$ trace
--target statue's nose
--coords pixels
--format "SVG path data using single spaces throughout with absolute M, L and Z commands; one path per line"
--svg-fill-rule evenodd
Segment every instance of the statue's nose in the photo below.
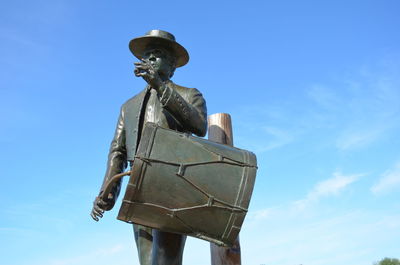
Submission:
M 155 55 L 152 53 L 151 53 L 148 59 L 151 61 L 155 61 L 156 59 Z

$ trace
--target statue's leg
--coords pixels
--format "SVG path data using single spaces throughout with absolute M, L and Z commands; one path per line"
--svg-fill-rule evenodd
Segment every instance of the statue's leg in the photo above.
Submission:
M 186 236 L 178 234 L 171 233 L 159 231 L 160 230 L 153 229 L 153 240 L 152 265 L 181 265 L 182 263 L 183 252 L 186 239 Z
M 152 230 L 151 228 L 140 225 L 133 224 L 134 232 L 134 234 L 137 247 L 140 265 L 151 265 L 152 251 L 152 245 L 153 241 Z

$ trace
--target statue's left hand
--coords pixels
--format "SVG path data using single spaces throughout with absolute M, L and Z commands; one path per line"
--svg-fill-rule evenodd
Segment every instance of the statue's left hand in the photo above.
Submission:
M 135 68 L 134 72 L 137 77 L 142 77 L 150 86 L 158 91 L 159 89 L 162 85 L 162 80 L 158 73 L 152 66 L 149 62 L 143 60 L 140 62 L 136 62 L 135 64 Z
M 100 198 L 101 197 L 96 197 L 95 201 L 93 203 L 93 207 L 90 215 L 95 221 L 99 221 L 99 219 L 103 217 L 104 211 L 105 211 L 104 208 L 105 207 L 107 203 Z

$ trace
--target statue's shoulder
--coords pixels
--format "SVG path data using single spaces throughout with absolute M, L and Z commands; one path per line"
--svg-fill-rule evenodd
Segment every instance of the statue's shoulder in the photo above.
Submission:
M 146 89 L 143 89 L 143 90 L 134 96 L 130 98 L 124 103 L 123 102 L 122 108 L 124 109 L 129 108 L 138 104 L 140 104 L 144 97 L 146 93 Z
M 191 87 L 182 86 L 174 83 L 175 82 L 170 81 L 170 83 L 177 91 L 187 93 L 193 94 L 197 94 L 201 92 L 198 89 Z

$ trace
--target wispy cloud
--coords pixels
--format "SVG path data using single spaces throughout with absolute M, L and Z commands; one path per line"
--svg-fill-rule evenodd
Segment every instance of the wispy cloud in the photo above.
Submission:
M 348 186 L 358 180 L 363 174 L 344 175 L 338 172 L 334 172 L 333 177 L 320 182 L 315 185 L 313 189 L 309 192 L 305 198 L 294 202 L 294 205 L 299 209 L 303 209 L 310 203 L 318 201 L 320 198 L 333 195 L 337 195 L 342 191 Z
M 306 91 L 307 96 L 317 104 L 322 107 L 328 109 L 335 109 L 339 107 L 341 102 L 341 100 L 335 92 L 331 89 L 325 86 L 321 85 L 312 85 L 310 89 Z
M 269 143 L 264 146 L 263 146 L 261 151 L 265 151 L 280 147 L 290 143 L 294 138 L 294 136 L 288 132 L 282 129 L 274 127 L 268 126 L 264 126 L 262 131 L 266 132 L 270 139 Z
M 323 200 L 321 199 L 339 195 L 353 184 L 359 180 L 363 174 L 343 174 L 335 171 L 330 178 L 318 182 L 303 199 L 276 206 L 258 210 L 249 214 L 249 220 L 245 224 L 243 231 L 252 231 L 241 235 L 243 249 L 247 249 L 247 260 L 253 264 L 280 264 L 284 265 L 295 264 L 326 265 L 345 264 L 349 263 L 358 265 L 371 263 L 385 254 L 378 250 L 380 245 L 387 245 L 386 253 L 394 253 L 399 242 L 398 238 L 400 225 L 399 215 L 392 212 L 385 213 L 381 211 L 377 213 L 372 210 L 360 210 L 351 205 L 332 205 L 331 200 Z M 268 255 L 260 255 L 260 253 L 268 253 Z
M 347 73 L 341 73 L 338 77 L 322 83 L 311 84 L 300 93 L 298 98 L 290 97 L 271 100 L 262 105 L 244 106 L 232 114 L 234 121 L 239 120 L 235 125 L 235 142 L 252 149 L 259 154 L 293 144 L 308 141 L 313 137 L 313 146 L 336 149 L 343 152 L 357 151 L 371 146 L 393 136 L 394 132 L 399 129 L 400 119 L 400 64 L 394 59 L 400 56 L 393 56 L 393 58 L 383 60 L 385 63 L 375 63 Z
M 332 138 L 332 142 L 340 151 L 351 151 L 366 147 L 383 139 L 385 135 L 393 129 L 399 127 L 400 119 L 400 89 L 400 65 L 392 58 L 399 58 L 395 55 L 389 59 L 385 58 L 382 62 L 361 67 L 361 71 L 354 71 L 346 76 L 334 80 L 330 83 L 313 85 L 305 92 L 310 101 L 309 110 L 314 115 L 310 115 L 310 123 L 314 123 L 316 127 L 320 126 L 331 129 L 328 135 Z
M 273 214 L 274 214 L 276 209 L 272 208 L 265 208 L 267 209 L 263 209 L 252 212 L 249 213 L 249 215 L 248 219 L 251 219 L 253 221 L 259 221 L 268 218 Z
M 293 116 L 290 109 L 286 108 L 278 102 L 275 103 L 267 106 L 267 107 L 258 105 L 248 106 L 244 106 L 232 114 L 233 118 L 235 146 L 237 144 L 251 150 L 257 154 L 261 154 L 271 150 L 280 148 L 288 145 L 297 140 L 299 134 L 301 134 L 302 128 L 287 117 Z
M 315 184 L 315 185 L 307 194 L 304 198 L 297 200 L 292 201 L 285 204 L 280 205 L 257 210 L 249 213 L 248 219 L 255 222 L 259 222 L 264 220 L 273 219 L 277 216 L 297 216 L 301 211 L 305 211 L 310 206 L 319 202 L 323 198 L 334 196 L 338 196 L 342 192 L 349 186 L 358 180 L 365 174 L 355 174 L 345 175 L 339 172 L 332 173 L 332 177 L 321 181 Z
M 372 128 L 367 128 L 364 130 L 360 130 L 359 128 L 355 129 L 350 129 L 354 131 L 343 132 L 338 138 L 336 142 L 337 149 L 344 151 L 362 147 L 367 145 L 378 139 L 381 135 L 386 130 L 385 126 L 377 126 Z
M 381 245 L 387 245 L 386 253 L 397 253 L 396 249 L 399 242 L 400 229 L 399 215 L 391 213 L 384 215 L 371 211 L 352 210 L 342 213 L 335 212 L 328 215 L 328 217 L 319 207 L 312 216 L 288 215 L 284 213 L 274 216 L 267 221 L 257 223 L 248 230 L 243 230 L 249 232 L 241 234 L 241 241 L 242 249 L 246 250 L 244 254 L 249 264 L 274 264 L 289 265 L 298 264 L 321 265 L 354 264 L 358 265 L 369 264 L 386 254 L 379 251 Z
M 398 161 L 393 167 L 385 172 L 376 184 L 371 187 L 371 191 L 375 194 L 380 194 L 398 189 L 400 189 L 400 161 Z

